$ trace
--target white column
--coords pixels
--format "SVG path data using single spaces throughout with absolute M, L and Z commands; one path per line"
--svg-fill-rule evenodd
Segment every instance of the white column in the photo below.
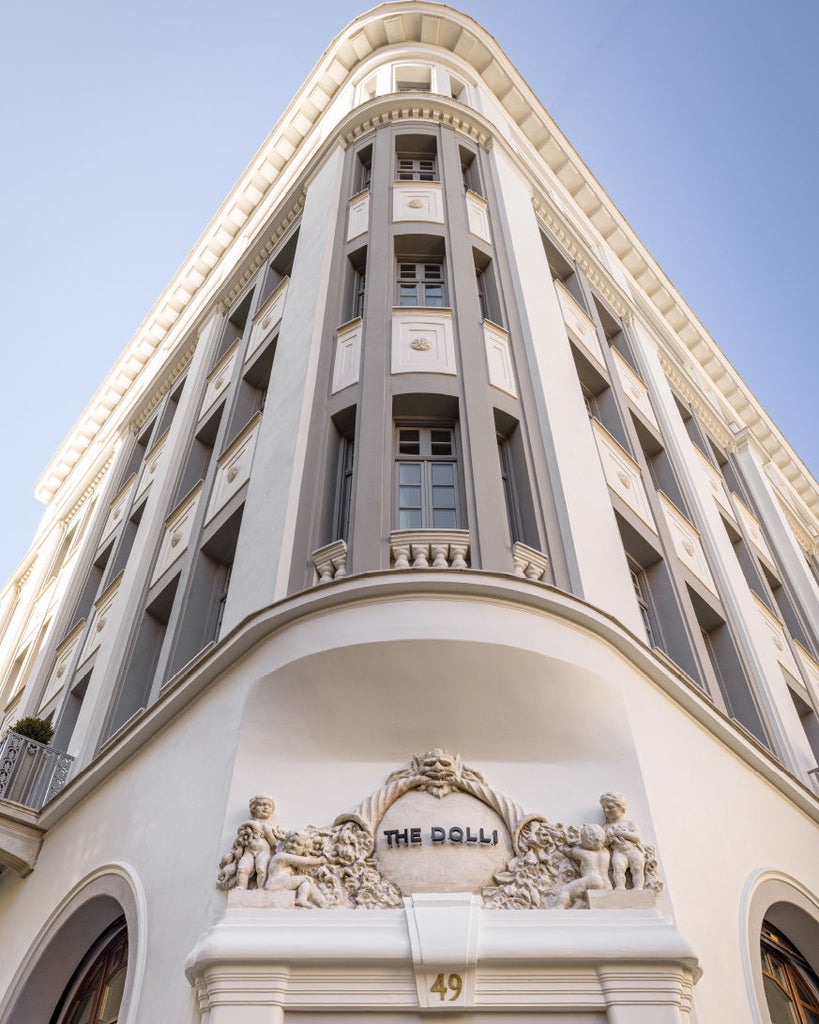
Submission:
M 733 625 L 752 675 L 752 679 L 775 744 L 789 770 L 805 778 L 808 769 L 815 766 L 815 759 L 803 730 L 779 664 L 773 640 L 760 626 L 759 612 L 720 516 L 705 470 L 696 454 L 676 405 L 670 386 L 660 363 L 655 344 L 639 323 L 633 322 L 631 330 L 642 375 L 653 397 L 665 444 L 674 465 L 680 470 L 682 486 L 688 500 L 727 615 Z
M 515 285 L 514 301 L 520 318 L 550 471 L 550 476 L 573 590 L 589 602 L 615 616 L 639 636 L 644 634 L 622 543 L 594 439 L 557 296 L 552 283 L 529 190 L 498 147 L 490 153 L 497 178 L 498 202 Z
M 751 494 L 766 528 L 769 541 L 776 555 L 780 569 L 786 576 L 808 620 L 815 628 L 819 628 L 819 586 L 808 568 L 804 555 L 795 538 L 764 468 L 770 461 L 766 454 L 747 429 L 737 436 L 737 459 L 741 467 L 743 479 Z
M 292 272 L 263 416 L 257 440 L 251 476 L 222 627 L 223 636 L 248 615 L 285 596 L 292 561 L 296 514 L 303 476 L 308 428 L 314 397 L 318 356 L 322 337 L 343 166 L 343 151 L 339 147 L 309 184 Z

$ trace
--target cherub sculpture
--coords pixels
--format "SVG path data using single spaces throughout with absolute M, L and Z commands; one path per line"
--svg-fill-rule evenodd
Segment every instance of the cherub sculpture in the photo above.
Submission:
M 580 873 L 580 877 L 564 884 L 558 893 L 554 904 L 557 909 L 567 909 L 576 905 L 583 905 L 578 901 L 591 890 L 607 890 L 611 888 L 608 872 L 610 860 L 610 855 L 606 845 L 606 833 L 602 827 L 594 824 L 583 824 L 579 831 L 579 839 L 573 844 L 562 848 L 565 855 L 577 863 Z
M 606 844 L 611 853 L 611 870 L 614 889 L 626 889 L 626 873 L 630 872 L 633 890 L 643 890 L 645 885 L 646 853 L 641 843 L 639 831 L 634 822 L 626 818 L 626 800 L 620 793 L 608 792 L 600 796 L 600 803 L 604 813 Z
M 264 888 L 272 855 L 279 841 L 284 838 L 285 833 L 272 824 L 270 820 L 276 807 L 272 797 L 265 795 L 256 795 L 249 802 L 250 818 L 239 826 L 236 837 L 230 851 L 221 859 L 217 885 L 223 889 L 237 888 L 244 889 L 249 888 L 251 880 L 255 880 L 256 888 Z
M 264 888 L 269 891 L 295 891 L 295 905 L 302 908 L 318 907 L 323 908 L 327 906 L 327 901 L 314 880 L 304 874 L 299 873 L 300 869 L 324 865 L 324 858 L 311 855 L 313 843 L 309 833 L 293 833 L 285 840 L 284 848 L 270 859 L 269 870 Z

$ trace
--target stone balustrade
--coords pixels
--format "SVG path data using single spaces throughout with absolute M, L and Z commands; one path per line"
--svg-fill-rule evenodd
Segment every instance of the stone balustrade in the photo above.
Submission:
M 393 568 L 398 569 L 418 568 L 423 569 L 464 569 L 469 567 L 469 532 L 464 530 L 422 529 L 393 531 L 390 536 L 390 545 Z
M 520 542 L 516 542 L 512 548 L 513 573 L 517 577 L 537 581 L 542 579 L 548 565 L 548 557 L 543 553 Z
M 312 560 L 318 576 L 318 583 L 325 583 L 345 577 L 347 573 L 347 544 L 342 538 L 314 551 L 312 555 Z

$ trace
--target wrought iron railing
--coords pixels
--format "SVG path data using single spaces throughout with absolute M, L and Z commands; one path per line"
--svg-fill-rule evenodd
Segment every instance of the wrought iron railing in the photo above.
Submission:
M 0 740 L 0 798 L 16 802 L 38 810 L 60 791 L 65 784 L 73 758 L 49 746 L 11 731 Z

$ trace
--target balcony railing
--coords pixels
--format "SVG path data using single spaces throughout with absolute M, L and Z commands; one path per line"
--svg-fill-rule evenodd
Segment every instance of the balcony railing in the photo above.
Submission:
M 393 568 L 398 569 L 419 568 L 464 569 L 469 567 L 469 532 L 465 530 L 422 529 L 393 531 L 390 536 L 391 553 Z
M 72 757 L 38 741 L 24 737 L 12 731 L 0 740 L 0 798 L 15 802 L 34 809 L 39 810 L 62 789 L 65 784 L 72 761 Z

